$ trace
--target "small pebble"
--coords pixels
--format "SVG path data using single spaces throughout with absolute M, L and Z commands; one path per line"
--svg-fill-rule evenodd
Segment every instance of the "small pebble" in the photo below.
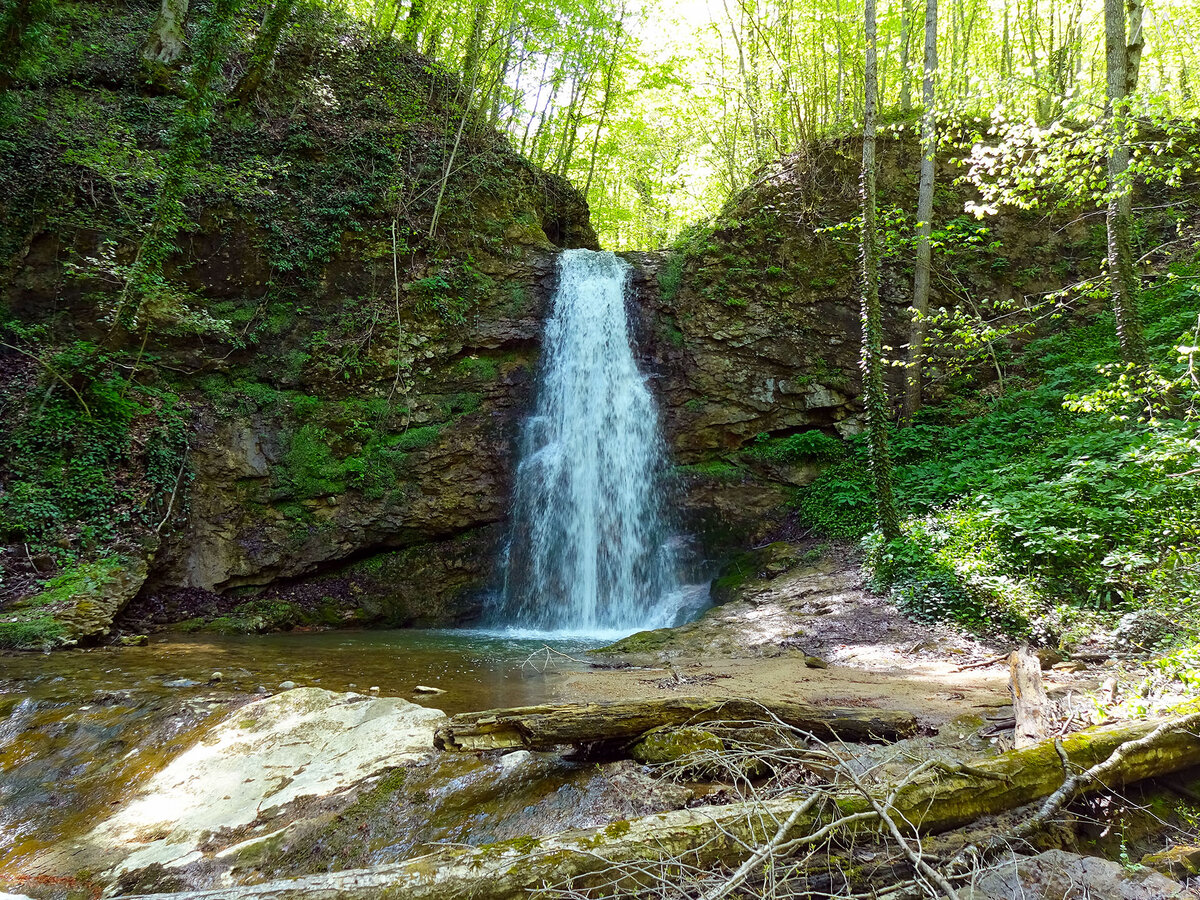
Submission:
M 296 686 L 295 682 L 288 680 L 288 681 L 281 682 L 279 686 L 281 690 L 290 690 L 295 688 Z
M 441 694 L 446 692 L 445 690 L 435 687 L 423 685 L 416 685 L 413 692 L 425 694 Z
M 378 686 L 371 686 L 368 691 L 374 692 L 378 692 L 380 691 L 380 687 Z
M 213 684 L 221 682 L 223 679 L 223 673 L 219 671 L 214 671 L 210 676 L 209 683 Z

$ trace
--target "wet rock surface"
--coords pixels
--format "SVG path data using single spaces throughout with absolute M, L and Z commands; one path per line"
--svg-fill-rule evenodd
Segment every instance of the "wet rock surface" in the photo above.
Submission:
M 81 708 L 86 729 L 72 739 L 84 743 L 97 723 L 95 707 L 107 707 L 114 738 L 136 742 L 142 749 L 96 765 L 89 786 L 73 794 L 57 818 L 19 808 L 23 782 L 7 761 L 0 768 L 6 835 L 18 842 L 0 844 L 0 890 L 29 881 L 68 889 L 66 896 L 91 896 L 102 888 L 121 894 L 251 883 L 262 879 L 402 861 L 437 843 L 479 844 L 519 840 L 681 807 L 694 797 L 690 788 L 652 777 L 645 768 L 628 761 L 602 764 L 566 761 L 557 754 L 521 752 L 458 757 L 434 754 L 432 733 L 446 714 L 399 699 L 309 688 L 293 688 L 259 699 L 238 695 L 193 697 L 174 704 L 152 704 L 136 692 L 100 695 Z M 58 733 L 69 734 L 71 717 L 51 704 L 24 703 L 6 711 L 0 749 L 11 747 L 7 739 L 34 725 L 31 717 L 57 715 Z M 42 747 L 40 765 L 54 765 L 53 750 Z
M 445 714 L 395 698 L 374 699 L 356 694 L 336 694 L 316 688 L 296 688 L 243 706 L 202 734 L 197 742 L 138 787 L 137 794 L 87 834 L 68 852 L 72 865 L 106 869 L 110 876 L 155 865 L 177 868 L 202 857 L 201 848 L 212 833 L 249 824 L 271 809 L 284 806 L 302 797 L 333 795 L 389 766 L 415 762 L 430 754 L 433 729 Z M 262 841 L 261 834 L 247 840 Z

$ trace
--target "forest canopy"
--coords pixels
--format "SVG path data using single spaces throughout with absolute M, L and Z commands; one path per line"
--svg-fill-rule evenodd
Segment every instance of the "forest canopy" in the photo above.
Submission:
M 617 248 L 662 246 L 690 222 L 717 211 L 729 195 L 747 185 L 757 168 L 820 137 L 852 133 L 861 121 L 864 42 L 861 4 L 847 0 L 652 0 L 639 4 L 614 0 L 476 0 L 468 5 L 432 0 L 346 0 L 351 11 L 386 33 L 398 33 L 475 85 L 479 103 L 532 161 L 571 178 L 587 195 L 602 243 Z M 939 12 L 935 104 L 940 120 L 974 123 L 981 138 L 1020 124 L 1023 130 L 1088 125 L 1103 116 L 1105 83 L 1103 7 L 1098 0 L 954 0 Z M 1142 117 L 1185 119 L 1194 116 L 1200 6 L 1185 0 L 1163 0 L 1152 5 L 1129 4 L 1130 45 L 1138 57 L 1132 105 Z M 891 0 L 878 8 L 879 123 L 899 129 L 915 126 L 921 105 L 925 6 L 912 0 Z

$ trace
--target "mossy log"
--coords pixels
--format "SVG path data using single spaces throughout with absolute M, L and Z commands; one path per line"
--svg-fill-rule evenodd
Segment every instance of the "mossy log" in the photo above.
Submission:
M 910 735 L 916 732 L 916 720 L 910 713 L 866 708 L 820 707 L 791 702 L 707 697 L 674 697 L 594 703 L 577 703 L 490 710 L 456 715 L 435 733 L 435 744 L 439 749 L 455 751 L 482 751 L 502 749 L 551 750 L 560 745 L 631 742 L 654 728 L 683 726 L 715 721 L 757 723 L 776 720 L 824 739 L 838 739 L 848 742 L 887 741 Z
M 629 892 L 637 879 L 657 865 L 676 861 L 700 867 L 739 866 L 752 851 L 776 835 L 781 824 L 797 812 L 802 800 L 787 799 L 666 812 L 590 830 L 570 832 L 541 839 L 523 838 L 475 848 L 447 847 L 403 863 L 314 875 L 250 886 L 144 896 L 141 900 L 412 900 L 518 900 L 543 887 L 571 883 L 575 888 L 614 884 L 614 877 L 628 879 L 617 886 Z M 889 815 L 924 833 L 938 833 L 1047 797 L 1064 783 L 1064 764 L 1052 740 L 959 767 L 930 768 L 898 792 Z M 1200 764 L 1200 738 L 1187 731 L 1170 731 L 1125 757 L 1103 787 L 1115 787 Z M 1062 752 L 1073 768 L 1088 768 L 1108 758 L 1120 746 L 1149 734 L 1161 721 L 1118 724 L 1089 730 L 1061 739 Z M 832 796 L 824 814 L 818 804 L 794 818 L 789 834 L 798 837 L 817 829 L 831 818 L 859 815 L 846 828 L 874 828 L 868 799 L 855 793 Z M 890 788 L 881 785 L 878 796 L 887 796 Z

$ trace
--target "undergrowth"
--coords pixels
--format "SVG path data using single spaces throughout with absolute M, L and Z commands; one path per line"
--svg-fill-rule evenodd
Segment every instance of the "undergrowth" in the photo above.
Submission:
M 1008 392 L 998 398 L 961 399 L 923 410 L 911 424 L 892 430 L 896 490 L 905 515 L 904 540 L 888 543 L 871 533 L 873 510 L 864 440 L 849 440 L 845 456 L 798 493 L 796 503 L 803 518 L 820 533 L 864 540 L 869 570 L 877 587 L 887 589 L 912 615 L 929 620 L 954 621 L 979 632 L 995 631 L 1052 642 L 1095 612 L 1110 618 L 1147 605 L 1168 611 L 1185 634 L 1200 583 L 1200 421 L 1197 415 L 1197 385 L 1188 367 L 1195 350 L 1200 294 L 1196 289 L 1197 265 L 1177 265 L 1145 291 L 1143 313 L 1157 373 L 1152 384 L 1134 383 L 1118 363 L 1118 346 L 1111 314 L 1102 313 L 1087 324 L 1029 343 L 1014 367 Z

